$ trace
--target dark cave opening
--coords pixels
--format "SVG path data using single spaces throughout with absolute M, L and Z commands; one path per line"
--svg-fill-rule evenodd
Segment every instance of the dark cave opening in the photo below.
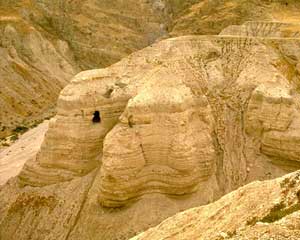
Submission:
M 94 124 L 95 123 L 100 123 L 101 122 L 101 118 L 100 113 L 99 111 L 95 111 L 93 115 L 94 115 L 92 120 Z

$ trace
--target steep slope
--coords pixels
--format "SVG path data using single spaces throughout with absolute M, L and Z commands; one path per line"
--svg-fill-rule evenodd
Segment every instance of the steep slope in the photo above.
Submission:
M 76 1 L 55 1 L 45 0 L 41 1 L 31 0 L 31 6 L 26 10 L 26 14 L 33 23 L 38 25 L 48 32 L 61 38 L 68 42 L 76 58 L 82 69 L 91 69 L 97 67 L 107 66 L 119 60 L 130 53 L 147 46 L 159 38 L 166 35 L 166 25 L 169 19 L 166 7 L 163 1 L 135 1 L 131 0 L 126 2 L 119 0 L 112 1 L 106 0 L 99 1 L 95 0 Z
M 267 0 L 242 0 L 152 0 L 148 1 L 96 0 L 73 1 L 51 0 L 2 0 L 0 4 L 1 21 L 1 29 L 0 46 L 2 59 L 0 63 L 1 78 L 0 83 L 1 93 L 0 105 L 2 109 L 0 117 L 0 138 L 10 135 L 17 126 L 29 126 L 50 116 L 55 112 L 55 103 L 58 95 L 61 90 L 73 76 L 81 70 L 85 70 L 109 66 L 131 53 L 169 36 L 180 36 L 188 34 L 218 34 L 224 28 L 230 25 L 237 24 L 252 20 L 266 20 L 291 22 L 299 20 L 298 14 L 299 2 L 282 0 L 273 1 Z
M 19 126 L 30 126 L 35 122 L 50 116 L 53 114 L 56 100 L 62 88 L 68 83 L 70 78 L 78 71 L 75 63 L 67 43 L 59 40 L 55 41 L 51 41 L 46 38 L 35 28 L 17 16 L 1 15 L 0 20 L 0 50 L 1 54 L 0 67 L 0 106 L 1 110 L 0 115 L 0 137 L 6 136 L 14 129 Z
M 20 0 L 16 1 L 2 0 L 0 6 L 6 13 L 11 12 L 19 16 L 25 21 L 45 32 L 53 37 L 66 41 L 69 45 L 77 61 L 82 69 L 89 69 L 99 67 L 107 66 L 117 61 L 132 52 L 147 46 L 159 38 L 167 35 L 166 27 L 170 20 L 168 7 L 164 1 L 123 1 L 119 0 L 109 1 L 88 0 L 80 1 L 65 1 L 57 0 L 53 1 L 45 0 L 41 1 L 33 0 Z
M 180 10 L 176 13 L 170 28 L 170 36 L 178 36 L 190 34 L 218 34 L 225 28 L 231 25 L 240 25 L 247 21 L 263 21 L 294 22 L 299 22 L 300 18 L 298 13 L 300 6 L 299 1 L 295 0 L 204 0 L 200 1 L 173 1 L 173 4 L 177 5 Z
M 110 1 L 44 1 L 26 0 L 13 1 L 3 0 L 0 4 L 0 49 L 2 57 L 0 61 L 0 106 L 2 110 L 0 114 L 0 138 L 7 136 L 18 126 L 29 126 L 52 115 L 55 111 L 56 100 L 61 90 L 80 69 L 97 68 L 110 65 L 132 52 L 149 45 L 159 38 L 167 34 L 164 22 L 168 22 L 165 8 L 163 3 L 136 1 L 114 1 L 113 5 Z
M 149 230 L 131 239 L 134 240 L 155 240 L 178 239 L 182 240 L 193 239 L 209 240 L 230 239 L 246 239 L 250 240 L 259 239 L 279 239 L 294 240 L 299 239 L 300 233 L 300 171 L 281 178 L 269 181 L 261 182 L 254 182 L 231 193 L 225 196 L 216 202 L 205 206 L 188 210 L 166 220 L 156 227 Z
M 212 1 L 125 1 L 116 1 L 115 5 L 108 1 L 3 1 L 3 51 L 8 52 L 3 64 L 3 76 L 7 68 L 11 69 L 9 77 L 17 71 L 23 81 L 27 77 L 23 69 L 39 73 L 27 79 L 46 79 L 36 91 L 41 91 L 40 106 L 52 106 L 46 97 L 49 90 L 56 95 L 67 82 L 68 75 L 81 69 L 106 66 L 130 53 L 168 35 L 167 31 L 174 35 L 189 33 L 221 33 L 221 36 L 188 36 L 164 40 L 132 54 L 110 67 L 94 70 L 85 71 L 75 76 L 69 85 L 63 89 L 58 100 L 57 114 L 49 123 L 49 128 L 40 149 L 25 165 L 18 176 L 0 188 L 0 239 L 128 239 L 181 211 L 213 202 L 222 196 L 252 181 L 274 178 L 299 169 L 300 162 L 299 144 L 300 140 L 299 69 L 300 49 L 299 28 L 297 24 L 260 21 L 247 23 L 241 26 L 230 26 L 221 32 L 221 27 L 242 22 L 252 14 L 259 19 L 280 19 L 276 9 L 285 6 L 286 12 L 292 14 L 299 8 L 294 0 L 287 5 L 281 1 Z M 288 212 L 298 206 L 295 196 L 299 189 L 288 188 L 287 193 L 291 193 L 291 202 L 285 203 L 286 194 L 279 196 L 281 191 L 278 181 L 264 183 L 259 196 L 283 200 L 283 209 L 287 206 Z M 34 88 L 24 91 L 25 85 L 18 89 L 12 80 L 8 91 L 13 96 L 21 92 L 30 95 Z M 271 204 L 257 214 L 260 219 L 269 219 L 268 215 L 275 204 Z M 256 229 L 249 224 L 234 237 L 255 233 Z M 229 226 L 220 222 L 220 232 L 228 227 L 228 237 L 233 234 L 238 225 Z M 256 207 L 258 203 L 247 200 L 241 208 Z M 282 219 L 286 223 L 295 221 L 296 214 Z M 298 174 L 290 183 L 298 187 Z M 21 69 L 12 61 L 13 57 L 21 62 Z M 5 115 L 6 120 L 15 110 L 11 108 Z M 211 25 L 219 16 L 221 25 Z M 235 199 L 239 208 L 239 194 L 233 193 Z M 247 222 L 251 212 L 247 212 L 242 222 Z M 53 83 L 46 87 L 48 79 L 55 79 Z M 203 32 L 198 31 L 198 23 L 203 25 Z M 230 223 L 237 223 L 236 218 L 231 218 Z M 11 103 L 6 100 L 3 108 Z M 42 112 L 48 112 L 47 107 Z
M 47 120 L 35 128 L 30 130 L 21 136 L 20 139 L 10 146 L 0 151 L 0 185 L 4 184 L 11 178 L 18 175 L 26 161 L 35 156 L 39 150 L 45 134 L 48 128 L 48 122 Z
M 298 54 L 291 58 L 290 52 L 297 53 L 300 48 L 300 41 L 295 31 L 274 37 L 272 31 L 262 37 L 244 36 L 190 36 L 168 39 L 150 46 L 107 68 L 82 72 L 62 91 L 58 101 L 57 115 L 51 120 L 44 141 L 38 154 L 26 163 L 20 175 L 3 186 L 0 192 L 0 236 L 4 239 L 90 239 L 127 239 L 146 229 L 183 210 L 213 202 L 222 196 L 252 181 L 278 177 L 299 168 L 299 155 L 297 144 L 300 138 L 299 119 L 300 114 L 297 70 Z M 272 29 L 273 23 L 265 23 L 263 29 Z M 81 194 L 75 195 L 71 194 L 76 189 Z M 279 33 L 286 28 L 278 28 Z

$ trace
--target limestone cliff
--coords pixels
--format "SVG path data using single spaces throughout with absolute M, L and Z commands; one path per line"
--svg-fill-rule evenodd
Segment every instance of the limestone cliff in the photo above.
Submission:
M 2 0 L 0 4 L 0 49 L 2 58 L 0 64 L 1 77 L 0 82 L 0 106 L 3 110 L 0 114 L 0 138 L 8 135 L 18 126 L 30 126 L 34 123 L 52 115 L 55 111 L 55 105 L 59 94 L 75 74 L 81 70 L 105 67 L 119 60 L 132 52 L 147 46 L 160 38 L 168 35 L 166 30 L 169 20 L 167 8 L 163 2 L 157 1 L 96 1 L 92 0 L 84 1 L 52 1 L 20 0 L 16 1 Z
M 62 90 L 57 103 L 57 114 L 49 121 L 49 129 L 38 153 L 28 160 L 19 175 L 0 188 L 0 239 L 128 239 L 181 211 L 214 202 L 229 193 L 226 197 L 206 208 L 218 208 L 211 214 L 200 208 L 203 221 L 195 217 L 202 224 L 207 219 L 216 224 L 216 229 L 202 231 L 208 224 L 186 233 L 178 232 L 185 238 L 206 237 L 213 233 L 215 238 L 226 236 L 239 238 L 260 227 L 256 220 L 268 221 L 286 213 L 296 212 L 281 220 L 286 224 L 293 222 L 298 210 L 299 174 L 295 173 L 284 178 L 261 183 L 255 182 L 240 190 L 230 193 L 247 183 L 279 177 L 298 169 L 300 160 L 298 148 L 300 136 L 299 121 L 300 107 L 299 103 L 300 39 L 298 25 L 290 22 L 258 21 L 237 25 L 247 18 L 238 18 L 236 25 L 223 30 L 220 35 L 208 36 L 193 35 L 166 39 L 135 52 L 109 67 L 81 72 Z M 186 20 L 194 16 L 188 12 L 196 9 L 201 14 L 212 14 L 212 19 L 222 14 L 230 16 L 230 20 L 224 23 L 224 28 L 231 24 L 237 13 L 248 10 L 246 16 L 257 10 L 266 9 L 260 17 L 267 20 L 276 16 L 275 8 L 285 6 L 291 13 L 300 8 L 294 0 L 285 5 L 282 1 L 262 1 L 258 8 L 252 7 L 256 0 L 240 6 L 236 1 L 208 1 L 196 2 L 168 1 L 169 9 L 164 1 L 127 1 L 133 8 L 116 15 L 117 6 L 104 1 L 69 1 L 64 4 L 60 1 L 53 1 L 53 6 L 47 1 L 25 1 L 34 10 L 26 13 L 27 21 L 44 33 L 33 32 L 50 43 L 47 47 L 30 49 L 34 51 L 49 51 L 75 71 L 93 65 L 92 60 L 103 66 L 141 47 L 166 33 L 161 21 L 168 17 L 169 11 L 174 12 L 172 18 Z M 135 36 L 137 22 L 128 16 L 134 11 L 145 29 L 164 29 L 163 33 L 151 38 L 143 32 L 141 41 L 125 53 L 118 49 L 122 54 L 115 58 L 109 50 L 109 61 L 102 61 L 106 55 L 94 41 L 105 38 L 107 42 L 106 49 L 110 49 L 108 43 L 113 35 L 106 36 L 96 27 L 88 30 L 99 17 L 110 30 L 117 31 L 102 14 L 112 16 L 112 24 L 122 22 L 126 28 L 121 34 Z M 61 43 L 70 54 L 59 54 L 59 48 L 52 44 L 60 39 L 65 39 Z M 90 41 L 93 51 L 78 43 L 77 38 L 84 37 Z M 4 32 L 19 34 L 15 25 L 5 26 Z M 229 204 L 230 223 L 219 221 L 227 210 Z M 169 32 L 181 34 L 178 26 L 172 24 L 167 26 Z M 147 21 L 143 18 L 155 10 L 159 10 L 154 20 Z M 162 223 L 162 232 L 167 238 L 174 233 Z M 137 238 L 151 236 L 159 238 L 154 229 Z M 78 29 L 84 22 L 88 25 L 83 33 Z M 108 12 L 96 14 L 102 8 L 111 8 Z M 264 204 L 260 210 L 258 201 L 253 201 L 254 196 Z M 16 10 L 20 15 L 20 2 L 16 2 Z M 185 222 L 193 220 L 186 218 L 180 226 L 186 227 Z M 208 23 L 212 20 L 195 17 Z M 135 38 L 125 38 L 131 44 Z M 273 223 L 266 229 L 277 228 Z M 58 65 L 53 59 L 53 70 Z M 125 8 L 123 0 L 117 2 Z M 93 11 L 89 9 L 87 3 L 91 4 Z M 243 209 L 234 213 L 234 208 Z M 245 228 L 237 230 L 243 223 Z M 247 207 L 256 211 L 246 211 Z M 67 37 L 72 35 L 76 41 Z
M 299 113 L 296 62 L 290 61 L 290 47 L 299 48 L 300 40 L 295 33 L 290 33 L 293 38 L 280 33 L 278 38 L 264 33 L 264 37 L 232 35 L 204 36 L 190 36 L 167 39 L 134 53 L 108 68 L 86 71 L 75 76 L 69 85 L 62 91 L 58 101 L 57 114 L 50 122 L 44 141 L 38 154 L 26 163 L 18 178 L 10 181 L 0 191 L 3 202 L 0 206 L 0 230 L 4 240 L 13 236 L 19 239 L 44 239 L 35 230 L 51 233 L 50 239 L 56 239 L 62 236 L 67 239 L 108 239 L 129 238 L 180 211 L 213 202 L 222 196 L 252 181 L 278 177 L 299 168 L 297 141 L 300 135 L 298 120 Z M 69 195 L 75 188 L 81 193 L 69 200 Z M 45 225 L 44 218 L 50 219 L 51 225 Z M 274 23 L 264 23 L 266 28 Z M 147 211 L 147 218 L 141 217 Z M 62 214 L 67 218 L 58 218 Z M 69 203 L 73 210 L 69 211 Z
M 298 10 L 300 6 L 299 1 L 293 0 L 250 0 L 148 0 L 129 1 L 113 0 L 80 0 L 65 1 L 59 0 L 4 0 L 0 1 L 1 26 L 0 49 L 3 57 L 0 63 L 1 83 L 0 105 L 3 110 L 0 114 L 0 138 L 8 136 L 19 126 L 24 126 L 28 127 L 54 114 L 56 100 L 62 88 L 70 81 L 71 77 L 81 70 L 91 69 L 109 66 L 131 53 L 169 36 L 180 36 L 190 34 L 217 34 L 230 25 L 242 24 L 246 21 L 257 20 L 264 20 L 282 22 L 294 22 L 299 21 Z M 285 35 L 290 29 L 282 31 Z

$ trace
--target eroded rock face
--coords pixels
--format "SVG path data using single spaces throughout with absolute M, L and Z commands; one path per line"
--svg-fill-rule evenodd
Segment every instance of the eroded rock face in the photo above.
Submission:
M 74 75 L 83 70 L 108 66 L 131 53 L 147 46 L 156 40 L 168 35 L 167 28 L 169 21 L 168 6 L 162 1 L 107 1 L 51 1 L 21 0 L 17 1 L 3 0 L 0 4 L 0 51 L 2 58 L 0 62 L 0 106 L 2 110 L 0 114 L 0 138 L 9 136 L 17 126 L 29 127 L 38 122 L 55 114 L 56 103 L 60 92 L 69 82 Z
M 287 165 L 291 164 L 297 166 L 299 159 L 298 145 L 300 128 L 299 127 L 299 111 L 296 104 L 297 98 L 291 94 L 290 89 L 279 87 L 277 83 L 277 86 L 270 86 L 260 85 L 253 93 L 249 105 L 247 115 L 247 127 L 249 134 L 257 134 L 261 136 L 261 152 L 271 157 L 273 162 L 278 164 Z
M 62 88 L 66 86 L 70 78 L 79 71 L 73 56 L 70 52 L 69 45 L 63 41 L 50 41 L 35 28 L 18 17 L 14 16 L 6 16 L 1 14 L 0 23 L 0 51 L 2 57 L 0 61 L 0 72 L 1 76 L 0 83 L 0 105 L 1 109 L 0 116 L 0 138 L 7 136 L 13 130 L 18 126 L 31 126 L 32 124 L 52 115 L 54 111 L 55 102 Z
M 299 193 L 300 173 L 297 172 L 281 178 L 264 182 L 254 182 L 227 195 L 216 202 L 205 206 L 188 210 L 166 220 L 156 227 L 149 230 L 131 239 L 131 240 L 162 239 L 224 239 L 255 239 L 259 238 L 266 239 L 275 238 L 279 236 L 285 236 L 281 239 L 297 239 L 299 235 L 299 214 L 300 204 Z
M 150 90 L 144 90 L 129 101 L 124 113 L 121 117 L 121 122 L 105 137 L 101 170 L 102 180 L 100 188 L 100 201 L 102 205 L 111 207 L 122 205 L 131 199 L 146 193 L 152 193 L 156 192 L 175 195 L 183 195 L 197 190 L 197 186 L 200 181 L 206 180 L 211 176 L 215 161 L 214 147 L 211 135 L 212 131 L 212 119 L 210 108 L 206 98 L 200 99 L 195 98 L 190 89 L 184 86 L 170 87 L 165 86 L 164 91 L 159 88 L 154 87 Z
M 71 184 L 91 176 L 91 184 L 85 187 L 86 193 L 74 224 L 66 230 L 69 239 L 96 238 L 109 239 L 128 238 L 179 211 L 214 201 L 223 195 L 253 180 L 273 178 L 297 169 L 298 160 L 293 138 L 300 136 L 297 126 L 299 112 L 297 83 L 298 77 L 295 70 L 287 74 L 284 69 L 295 69 L 286 58 L 289 46 L 299 46 L 299 38 L 288 38 L 223 36 L 189 36 L 165 40 L 135 53 L 108 68 L 83 72 L 77 75 L 62 92 L 58 101 L 58 114 L 51 121 L 47 135 L 37 156 L 27 163 L 16 181 L 11 181 L 2 192 L 16 191 L 14 197 L 30 189 L 38 197 L 41 190 L 49 189 L 49 194 L 55 195 L 55 186 L 63 192 Z M 13 225 L 13 218 L 9 213 L 9 207 L 16 202 L 16 198 L 7 199 L 0 209 L 4 217 L 0 221 L 1 227 Z M 26 220 L 36 210 L 33 206 L 24 216 Z M 286 136 L 285 145 L 281 145 L 278 137 Z M 56 204 L 57 212 L 65 212 L 62 205 Z M 146 212 L 148 217 L 142 220 L 137 217 Z
M 266 21 L 252 21 L 254 22 L 249 21 L 241 25 L 232 25 L 228 27 L 221 31 L 220 35 L 234 35 L 256 37 L 263 37 L 286 38 L 296 38 L 300 36 L 300 26 L 297 22 L 293 23 L 283 22 L 274 21 L 276 22 Z
M 295 72 L 297 68 L 297 63 L 299 60 L 299 44 L 294 41 L 282 41 L 276 47 L 277 51 L 281 52 L 289 66 L 288 68 L 283 68 L 279 65 L 282 60 L 276 61 L 278 70 L 293 84 L 288 84 L 283 80 L 281 75 L 276 75 L 273 83 L 267 82 L 257 87 L 253 92 L 248 105 L 246 121 L 246 130 L 249 135 L 254 135 L 259 136 L 261 153 L 268 155 L 272 159 L 273 163 L 287 166 L 291 165 L 298 166 L 299 156 L 297 149 L 297 145 L 299 133 L 299 118 L 298 93 L 292 89 L 298 86 L 298 82 L 297 74 L 292 76 L 289 72 Z M 280 39 L 289 38 L 297 38 L 299 34 L 299 24 L 272 22 L 248 22 L 243 25 L 229 27 L 222 31 L 221 35 L 239 35 L 253 37 L 275 37 Z M 294 54 L 289 50 L 292 48 L 294 49 Z
M 286 131 L 289 127 L 295 116 L 296 109 L 295 107 L 294 100 L 290 93 L 289 89 L 286 89 L 275 83 L 275 86 L 269 85 L 260 85 L 255 89 L 249 102 L 247 114 L 247 129 L 249 133 L 254 132 L 267 132 L 271 130 Z
M 101 178 L 99 197 L 101 204 L 108 207 L 124 205 L 146 193 L 157 192 L 178 195 L 199 191 L 197 185 L 213 176 L 220 177 L 225 192 L 230 191 L 250 180 L 249 176 L 252 171 L 257 175 L 265 174 L 251 166 L 265 164 L 269 155 L 266 150 L 267 134 L 272 130 L 284 132 L 288 130 L 298 113 L 289 82 L 274 65 L 281 56 L 272 48 L 272 39 L 266 38 L 260 41 L 253 38 L 229 37 L 185 37 L 168 40 L 139 52 L 107 69 L 84 72 L 75 77 L 71 84 L 63 90 L 58 102 L 58 115 L 51 121 L 50 128 L 40 151 L 36 158 L 26 164 L 19 178 L 21 185 L 42 186 L 70 180 L 76 177 L 85 175 L 100 166 Z M 96 124 L 92 119 L 97 111 L 100 115 L 101 121 Z M 218 165 L 218 154 L 222 159 L 222 166 Z M 254 155 L 259 155 L 256 161 L 252 159 Z
M 108 131 L 113 127 L 126 104 L 122 98 L 112 100 L 107 95 L 110 90 L 106 88 L 108 81 L 95 81 L 89 84 L 78 82 L 75 77 L 73 86 L 66 87 L 61 94 L 58 104 L 58 115 L 50 121 L 49 130 L 38 154 L 32 161 L 27 162 L 23 171 L 20 176 L 21 183 L 40 186 L 59 182 L 69 180 L 77 176 L 82 176 L 99 166 L 102 153 L 103 140 Z M 83 81 L 87 78 L 93 78 L 98 71 L 89 71 L 83 74 Z M 100 114 L 100 122 L 94 122 L 93 118 L 96 111 Z
M 243 34 L 259 36 L 293 37 L 297 37 L 296 30 L 296 24 L 291 25 L 275 22 L 266 27 L 263 20 L 295 22 L 299 21 L 298 10 L 300 6 L 299 2 L 295 0 L 279 0 L 275 1 L 261 0 L 170 0 L 129 0 L 125 2 L 120 0 L 86 0 L 82 1 L 76 0 L 69 1 L 51 0 L 2 0 L 0 4 L 0 33 L 0 51 L 3 58 L 0 62 L 0 72 L 2 77 L 0 81 L 1 94 L 0 103 L 1 108 L 0 117 L 0 138 L 9 136 L 17 126 L 23 126 L 29 127 L 46 118 L 55 114 L 56 101 L 59 93 L 76 73 L 83 70 L 109 66 L 132 53 L 164 38 L 193 34 L 218 34 L 225 28 L 233 24 L 240 24 L 254 19 L 263 21 L 258 24 L 248 24 L 246 29 L 239 30 L 234 34 L 227 29 L 231 35 Z M 284 49 L 292 49 L 290 61 L 293 61 L 295 51 L 292 46 L 285 46 Z
M 297 121 L 294 122 L 287 131 L 271 131 L 264 134 L 262 141 L 261 151 L 265 154 L 270 156 L 274 158 L 274 161 L 279 163 L 283 165 L 287 165 L 291 164 L 294 165 L 299 166 L 300 157 L 300 153 L 298 149 L 299 143 L 299 114 L 297 117 Z

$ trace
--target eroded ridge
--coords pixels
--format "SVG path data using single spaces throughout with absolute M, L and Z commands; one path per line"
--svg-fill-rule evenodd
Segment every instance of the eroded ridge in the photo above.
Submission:
M 174 82 L 170 82 L 174 76 L 171 72 L 164 69 L 155 73 L 157 81 L 166 81 L 163 91 L 154 85 L 151 89 L 145 89 L 130 100 L 123 114 L 120 119 L 120 123 L 105 137 L 101 172 L 102 180 L 100 188 L 100 202 L 106 206 L 117 206 L 122 205 L 127 201 L 143 194 L 157 192 L 177 195 L 181 195 L 195 191 L 198 183 L 205 180 L 211 176 L 214 165 L 215 153 L 211 135 L 212 131 L 212 119 L 210 107 L 206 98 L 196 98 L 188 87 L 181 85 L 174 86 Z
M 153 240 L 160 239 L 181 239 L 185 240 L 190 239 L 229 239 L 231 240 L 238 239 L 275 238 L 279 236 L 284 236 L 283 239 L 297 239 L 299 235 L 299 229 L 300 199 L 299 178 L 300 174 L 299 171 L 284 177 L 270 181 L 260 182 L 254 182 L 243 187 L 225 196 L 214 203 L 204 206 L 187 210 L 172 217 L 164 221 L 156 227 L 149 230 L 131 239 L 134 240 L 145 240 L 149 239 Z
M 269 158 L 275 163 L 273 155 L 296 162 L 298 158 L 277 146 L 277 152 L 273 151 L 276 141 L 271 130 L 280 131 L 282 135 L 294 128 L 299 110 L 294 103 L 297 96 L 293 93 L 289 79 L 281 73 L 282 67 L 276 65 L 283 58 L 272 44 L 274 39 L 257 39 L 253 37 L 225 36 L 205 36 L 197 37 L 190 36 L 166 40 L 133 54 L 120 62 L 105 69 L 82 72 L 73 79 L 72 83 L 63 90 L 58 102 L 58 115 L 50 122 L 50 127 L 40 151 L 36 157 L 27 163 L 19 177 L 20 185 L 42 186 L 67 181 L 87 174 L 96 168 L 100 168 L 99 200 L 102 205 L 108 207 L 122 206 L 147 193 L 161 193 L 173 195 L 183 195 L 202 190 L 199 184 L 216 177 L 225 192 L 233 190 L 253 178 L 255 174 L 264 174 L 251 166 L 268 164 Z
M 265 37 L 282 38 L 299 38 L 300 36 L 300 24 L 296 23 L 292 23 L 265 21 L 250 21 L 240 25 L 233 25 L 228 27 L 221 31 L 220 35 L 236 35 L 241 36 L 258 37 L 267 38 Z

